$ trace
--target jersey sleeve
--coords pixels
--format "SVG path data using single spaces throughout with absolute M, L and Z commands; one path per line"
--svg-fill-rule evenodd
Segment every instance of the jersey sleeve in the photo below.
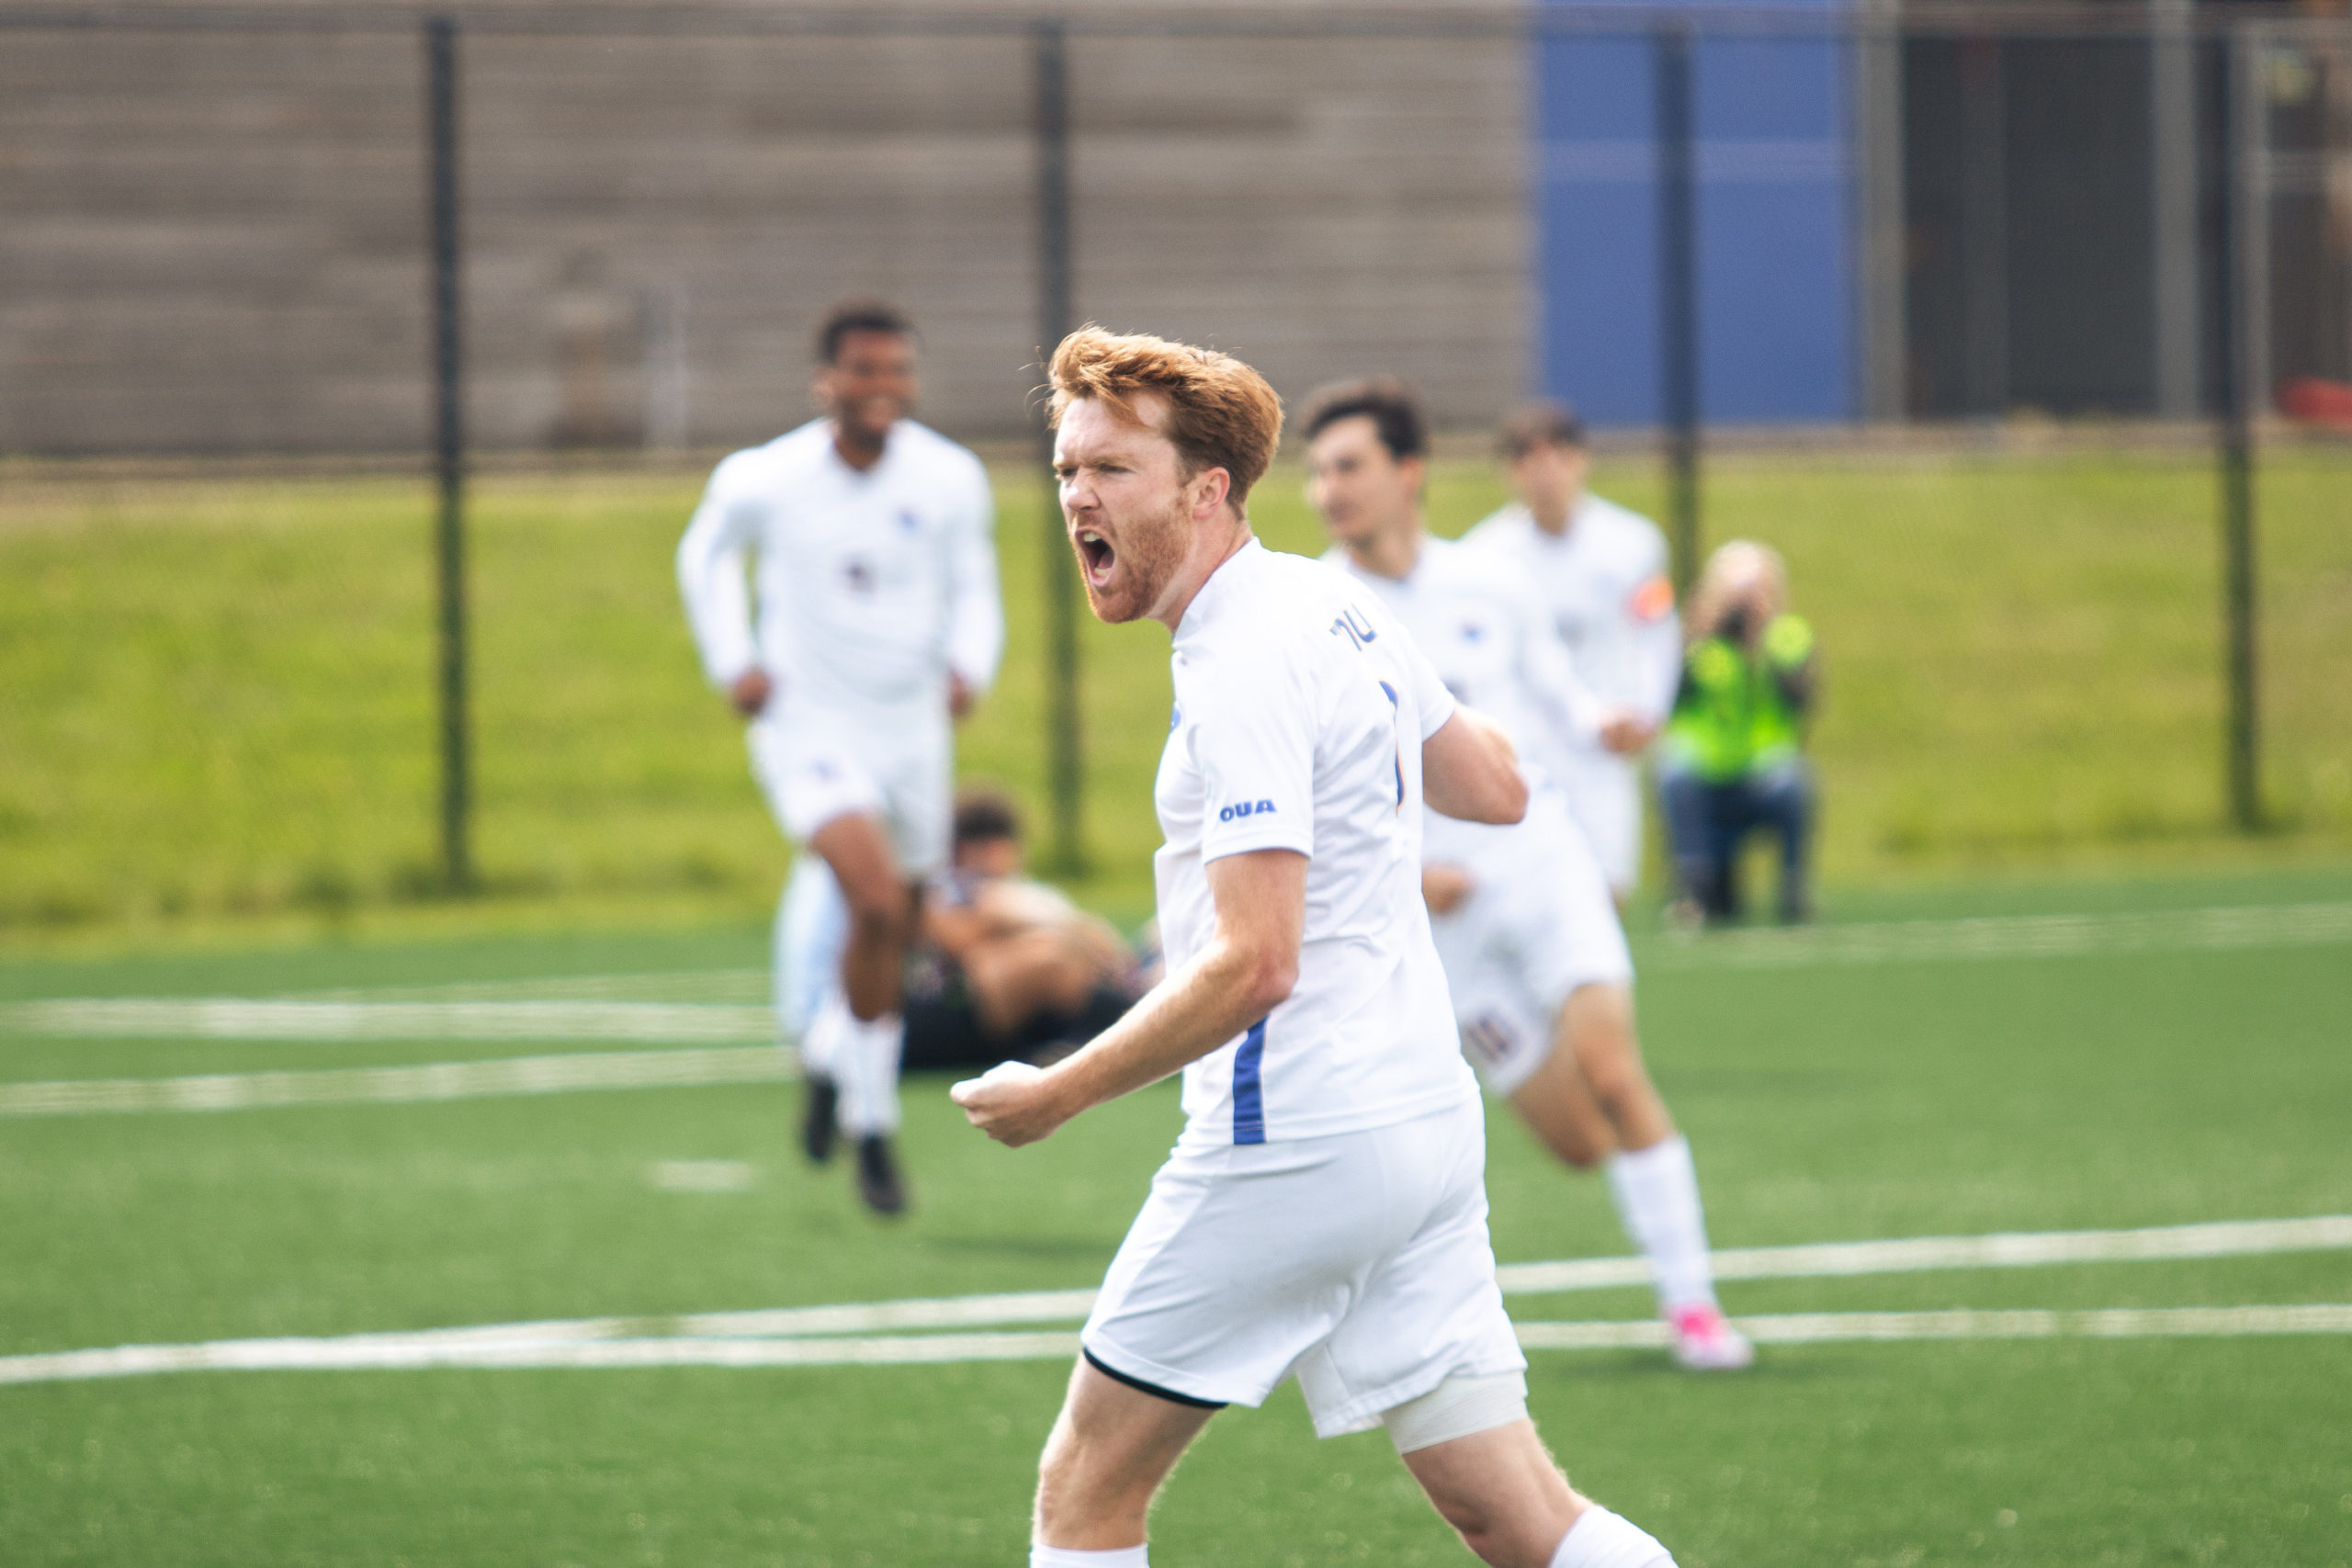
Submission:
M 1203 785 L 1202 861 L 1261 850 L 1282 849 L 1311 855 L 1313 843 L 1314 757 L 1317 716 L 1306 673 L 1295 662 L 1282 670 L 1216 671 L 1179 698 L 1192 727 L 1191 749 Z
M 1458 704 L 1423 649 L 1399 626 L 1395 629 L 1406 678 L 1411 688 L 1419 720 L 1419 739 L 1424 743 L 1435 735 L 1453 716 Z
M 742 454 L 719 463 L 677 547 L 676 574 L 689 625 L 707 678 L 717 686 L 727 687 L 757 663 L 745 558 L 758 527 L 757 502 L 743 481 Z
M 1662 724 L 1671 709 L 1679 687 L 1683 661 L 1682 637 L 1663 536 L 1651 528 L 1654 547 L 1646 552 L 1634 587 L 1620 610 L 1625 620 L 1625 637 L 1635 672 L 1634 705 L 1639 716 L 1653 726 Z
M 966 494 L 958 509 L 950 543 L 947 655 L 952 671 L 976 690 L 988 688 L 995 678 L 1005 637 L 997 559 L 993 546 L 993 502 L 985 469 L 975 459 L 970 462 Z
M 1597 745 L 1607 705 L 1587 686 L 1575 669 L 1573 656 L 1551 620 L 1531 596 L 1514 600 L 1519 626 L 1519 664 L 1522 685 L 1547 724 L 1579 746 Z

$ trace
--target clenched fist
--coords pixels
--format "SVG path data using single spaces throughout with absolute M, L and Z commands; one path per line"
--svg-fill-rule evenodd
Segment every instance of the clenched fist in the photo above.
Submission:
M 1025 1062 L 1004 1062 L 978 1077 L 959 1082 L 951 1088 L 951 1099 L 963 1109 L 971 1123 L 1007 1146 L 1017 1147 L 1041 1140 L 1058 1128 L 1070 1114 L 1059 1107 L 1050 1074 Z

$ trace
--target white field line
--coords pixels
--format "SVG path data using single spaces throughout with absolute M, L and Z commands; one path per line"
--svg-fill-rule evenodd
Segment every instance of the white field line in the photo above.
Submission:
M 1817 1278 L 1960 1269 L 2009 1268 L 2066 1263 L 2222 1258 L 2352 1247 L 2352 1214 L 2293 1219 L 2214 1223 L 2144 1229 L 1996 1234 L 1976 1236 L 1925 1237 L 1714 1251 L 1712 1261 L 1717 1280 Z M 1647 1284 L 1650 1277 L 1645 1258 L 1620 1258 L 1505 1265 L 1497 1270 L 1505 1293 L 1540 1293 Z
M 1678 942 L 1645 944 L 1644 970 L 1747 969 L 1898 962 L 2007 959 L 2157 951 L 2276 948 L 2352 942 L 2352 902 L 2317 902 L 2289 905 L 2227 907 L 2166 911 L 2001 917 L 1733 931 Z
M 1076 1332 L 1046 1334 L 958 1334 L 890 1337 L 764 1340 L 670 1337 L 594 1341 L 536 1340 L 441 1341 L 427 1336 L 377 1335 L 313 1339 L 286 1338 L 145 1346 L 0 1358 L 0 1384 L 55 1382 L 190 1371 L 311 1371 L 554 1368 L 737 1367 L 928 1363 L 1073 1357 L 1079 1346 Z
M 114 1348 L 0 1357 L 0 1384 L 183 1371 L 473 1367 L 779 1366 L 1059 1358 L 1075 1353 L 1075 1336 L 1064 1333 L 934 1333 L 856 1338 L 891 1330 L 985 1329 L 1083 1319 L 1096 1292 L 1072 1290 L 653 1317 L 549 1320 L 419 1331 Z M 1740 1279 L 1796 1278 L 1944 1268 L 2259 1255 L 2352 1246 L 2352 1214 L 2123 1231 L 2041 1233 L 1901 1240 L 1716 1253 L 1717 1260 L 1744 1259 Z M 2278 1307 L 1786 1314 L 1738 1320 L 1759 1341 L 1785 1343 L 1887 1339 L 2352 1333 L 2352 1304 Z M 1646 1278 L 1641 1259 L 1515 1265 L 1498 1271 L 1506 1293 L 1537 1293 L 1618 1284 Z M 1590 1348 L 1665 1344 L 1664 1325 L 1645 1320 L 1521 1324 L 1521 1342 L 1532 1348 Z
M 1871 1341 L 2096 1337 L 2099 1338 L 2352 1334 L 2352 1303 L 2067 1311 L 2021 1310 L 1811 1314 L 1741 1316 L 1733 1321 L 1761 1344 L 1813 1344 Z M 1664 1323 L 1645 1320 L 1621 1322 L 1527 1322 L 1516 1325 L 1521 1346 L 1531 1349 L 1573 1349 L 1665 1346 L 1669 1337 Z
M 775 1015 L 764 1006 L 586 999 L 450 1001 L 206 998 L 73 998 L 0 1006 L 0 1033 L 59 1037 L 193 1039 L 331 1043 L 378 1041 L 607 1041 L 629 1043 L 724 1043 L 775 1040 Z
M 503 1002 L 524 1001 L 673 1003 L 700 1005 L 725 1004 L 765 1008 L 771 1001 L 773 976 L 769 967 L 709 970 L 705 969 L 582 975 L 370 987 L 324 989 L 288 994 L 286 999 L 366 1002 Z
M 730 1368 L 928 1364 L 1017 1359 L 1068 1359 L 1078 1352 L 1078 1335 L 1062 1332 L 924 1335 L 910 1337 L 774 1339 L 665 1337 L 589 1341 L 513 1339 L 458 1342 L 422 1335 L 241 1340 L 175 1346 L 136 1346 L 0 1358 L 0 1384 L 47 1382 L 194 1371 L 333 1371 L 456 1369 L 600 1369 L 695 1366 Z M 2337 1335 L 2352 1333 L 2352 1303 L 2314 1304 L 2108 1310 L 1815 1314 L 1740 1317 L 1736 1322 L 1760 1344 L 1814 1344 L 1864 1341 Z M 1566 1350 L 1663 1346 L 1668 1338 L 1664 1324 L 1647 1321 L 1530 1322 L 1517 1325 L 1520 1342 L 1530 1350 Z
M 561 977 L 339 991 L 276 998 L 66 998 L 0 1004 L 0 1034 L 95 1038 L 226 1039 L 331 1043 L 381 1040 L 595 1041 L 720 1044 L 767 1041 L 775 1037 L 763 970 L 738 969 Z M 1645 970 L 1745 969 L 2079 955 L 2087 953 L 2288 947 L 2352 942 L 2352 901 L 2131 913 L 2075 914 L 1886 922 L 1723 932 L 1690 941 L 1644 943 Z
M 0 1116 L 62 1115 L 96 1112 L 211 1111 L 302 1105 L 417 1102 L 598 1089 L 635 1089 L 774 1081 L 794 1077 L 793 1061 L 779 1047 L 771 1045 L 545 1055 L 397 1066 L 215 1075 L 148 1079 L 74 1080 L 0 1084 Z

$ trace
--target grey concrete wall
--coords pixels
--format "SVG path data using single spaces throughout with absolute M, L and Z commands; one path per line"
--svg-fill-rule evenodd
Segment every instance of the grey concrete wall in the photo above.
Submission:
M 477 31 L 461 43 L 472 424 L 484 446 L 754 441 L 806 416 L 809 329 L 829 300 L 865 292 L 901 300 L 925 330 L 929 418 L 975 439 L 1017 434 L 1036 374 L 1031 65 L 1026 41 L 1011 38 L 560 37 Z M 6 33 L 0 71 L 0 451 L 356 452 L 421 448 L 428 417 L 422 47 L 413 36 L 110 29 Z M 1487 423 L 1523 391 L 1532 354 L 1523 61 L 1508 39 L 1080 37 L 1072 45 L 1077 307 L 1082 318 L 1217 344 L 1252 358 L 1294 400 L 1324 378 L 1383 369 L 1419 380 L 1446 425 Z

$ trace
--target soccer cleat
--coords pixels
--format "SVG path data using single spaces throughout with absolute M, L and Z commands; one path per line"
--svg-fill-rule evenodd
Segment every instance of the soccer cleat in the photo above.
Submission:
M 906 1195 L 888 1138 L 877 1135 L 859 1139 L 856 1177 L 860 1197 L 876 1213 L 895 1216 L 906 1207 Z
M 829 1161 L 834 1147 L 838 1127 L 839 1089 L 831 1078 L 811 1075 L 807 1078 L 800 1136 L 802 1149 L 811 1163 L 820 1165 Z
M 1754 1363 L 1755 1354 L 1751 1341 L 1730 1324 L 1719 1308 L 1712 1305 L 1695 1305 L 1678 1310 L 1670 1315 L 1674 1359 L 1680 1367 L 1692 1371 L 1735 1371 L 1747 1369 Z

